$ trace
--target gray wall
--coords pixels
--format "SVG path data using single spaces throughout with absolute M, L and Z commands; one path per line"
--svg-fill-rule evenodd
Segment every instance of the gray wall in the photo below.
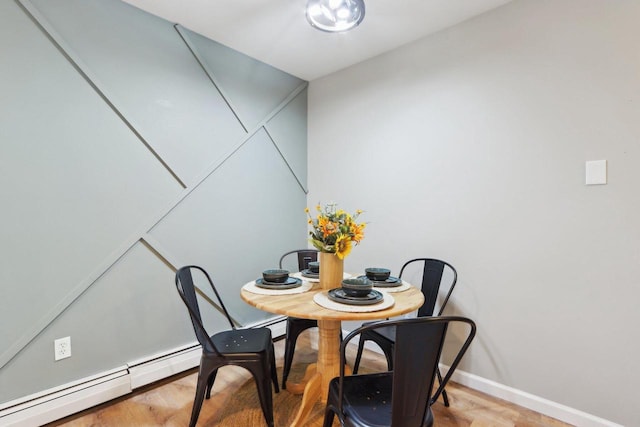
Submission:
M 199 264 L 209 270 L 234 318 L 242 325 L 260 321 L 270 316 L 241 302 L 238 289 L 266 268 L 276 266 L 281 253 L 306 244 L 306 113 L 306 82 L 116 0 L 46 0 L 22 1 L 0 0 L 0 200 L 0 238 L 0 404 L 195 342 L 189 319 L 174 287 L 173 270 L 183 264 Z M 54 363 L 53 339 L 71 335 L 72 357 Z M 219 315 L 210 316 L 212 332 L 218 329 Z
M 636 403 L 640 349 L 638 337 L 640 286 L 640 167 L 640 24 L 640 2 L 629 0 L 519 0 L 467 22 L 325 78 L 309 83 L 309 201 L 335 200 L 348 209 L 365 209 L 362 219 L 369 222 L 363 242 L 346 260 L 345 269 L 352 272 L 373 265 L 398 269 L 409 257 L 430 256 L 447 260 L 458 268 L 460 283 L 447 312 L 464 314 L 476 320 L 479 332 L 462 370 L 625 425 L 640 425 Z M 585 186 L 585 160 L 609 160 L 609 184 L 602 186 Z

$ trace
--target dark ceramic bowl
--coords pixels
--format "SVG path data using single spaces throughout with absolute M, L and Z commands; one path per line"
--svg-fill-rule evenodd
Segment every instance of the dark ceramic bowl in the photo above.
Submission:
M 390 276 L 391 271 L 389 269 L 383 268 L 366 268 L 365 271 L 366 276 L 371 280 L 378 281 L 383 281 L 387 280 Z
M 286 281 L 289 276 L 289 271 L 281 269 L 270 269 L 263 271 L 262 275 L 264 280 L 268 282 L 275 283 L 282 283 L 286 282 Z
M 315 273 L 319 273 L 319 267 L 320 269 L 319 262 L 315 261 L 312 261 L 308 263 L 308 268 L 310 272 Z
M 370 280 L 365 277 L 361 277 L 357 278 L 350 278 L 342 280 L 342 288 L 347 296 L 358 297 L 363 297 L 367 295 L 372 289 L 372 284 Z

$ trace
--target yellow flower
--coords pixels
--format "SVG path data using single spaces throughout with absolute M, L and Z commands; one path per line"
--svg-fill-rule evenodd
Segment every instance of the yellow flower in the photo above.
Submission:
M 352 248 L 351 238 L 347 235 L 341 235 L 336 241 L 335 246 L 336 252 L 335 252 L 339 259 L 344 259 L 350 252 Z
M 309 213 L 309 209 L 307 206 L 304 211 L 306 212 L 304 213 Z

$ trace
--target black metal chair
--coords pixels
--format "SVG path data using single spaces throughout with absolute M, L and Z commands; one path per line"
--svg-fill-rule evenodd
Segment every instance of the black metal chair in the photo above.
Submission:
M 340 376 L 335 378 L 330 382 L 324 422 L 324 427 L 331 427 L 336 414 L 342 426 L 356 426 L 425 427 L 432 426 L 434 422 L 431 406 L 443 391 L 475 335 L 476 327 L 472 320 L 462 317 L 447 317 L 443 316 L 381 321 L 362 326 L 349 334 L 342 342 L 340 348 Z M 394 355 L 396 363 L 393 371 L 361 375 L 345 376 L 346 347 L 349 341 L 358 334 L 373 331 L 384 327 L 393 327 L 395 331 Z M 456 324 L 468 324 L 466 337 L 448 371 L 435 393 L 432 393 L 438 366 L 448 328 Z
M 417 258 L 406 262 L 403 266 L 400 271 L 399 277 L 402 278 L 406 268 L 410 265 L 416 263 L 423 263 L 421 289 L 425 299 L 424 303 L 418 310 L 417 317 L 433 316 L 435 307 L 442 285 L 445 268 L 450 270 L 451 280 L 449 283 L 446 295 L 440 306 L 437 316 L 441 315 L 455 287 L 457 280 L 457 273 L 455 269 L 451 264 L 437 259 L 427 258 Z M 394 365 L 393 356 L 395 340 L 395 331 L 393 327 L 387 327 L 373 331 L 367 331 L 361 334 L 356 357 L 353 369 L 354 374 L 357 374 L 365 342 L 368 340 L 375 342 L 383 351 L 386 357 L 389 370 L 393 370 Z M 449 406 L 448 397 L 446 391 L 442 393 L 445 406 Z M 442 378 L 438 370 L 438 379 Z
M 290 372 L 294 354 L 296 342 L 299 335 L 304 331 L 310 328 L 317 327 L 317 320 L 287 317 L 285 345 L 284 364 L 282 378 L 282 388 L 286 390 L 286 381 Z M 307 269 L 309 262 L 318 260 L 318 250 L 314 249 L 298 249 L 286 253 L 282 255 L 279 261 L 279 266 L 282 270 L 285 258 L 291 255 L 297 255 L 298 267 L 299 271 Z
M 255 380 L 263 413 L 268 426 L 274 427 L 273 406 L 271 383 L 272 381 L 277 394 L 279 389 L 275 363 L 275 357 L 270 328 L 243 329 L 237 330 L 220 297 L 208 273 L 200 267 L 192 265 L 180 268 L 176 273 L 175 282 L 179 293 L 189 312 L 196 336 L 202 347 L 202 352 L 195 396 L 189 427 L 195 427 L 205 395 L 209 399 L 218 368 L 227 365 L 234 365 L 242 367 L 250 371 Z M 192 272 L 198 270 L 208 281 L 215 294 L 221 309 L 229 322 L 231 329 L 220 332 L 210 336 L 207 332 L 203 324 L 193 279 Z

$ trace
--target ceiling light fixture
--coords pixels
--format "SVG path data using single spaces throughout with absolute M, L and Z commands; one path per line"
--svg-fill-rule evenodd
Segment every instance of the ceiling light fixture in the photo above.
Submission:
M 365 14 L 365 9 L 364 0 L 308 0 L 307 4 L 306 13 L 307 19 L 312 26 L 320 30 L 328 32 L 340 32 L 347 31 L 356 27 L 362 22 Z

